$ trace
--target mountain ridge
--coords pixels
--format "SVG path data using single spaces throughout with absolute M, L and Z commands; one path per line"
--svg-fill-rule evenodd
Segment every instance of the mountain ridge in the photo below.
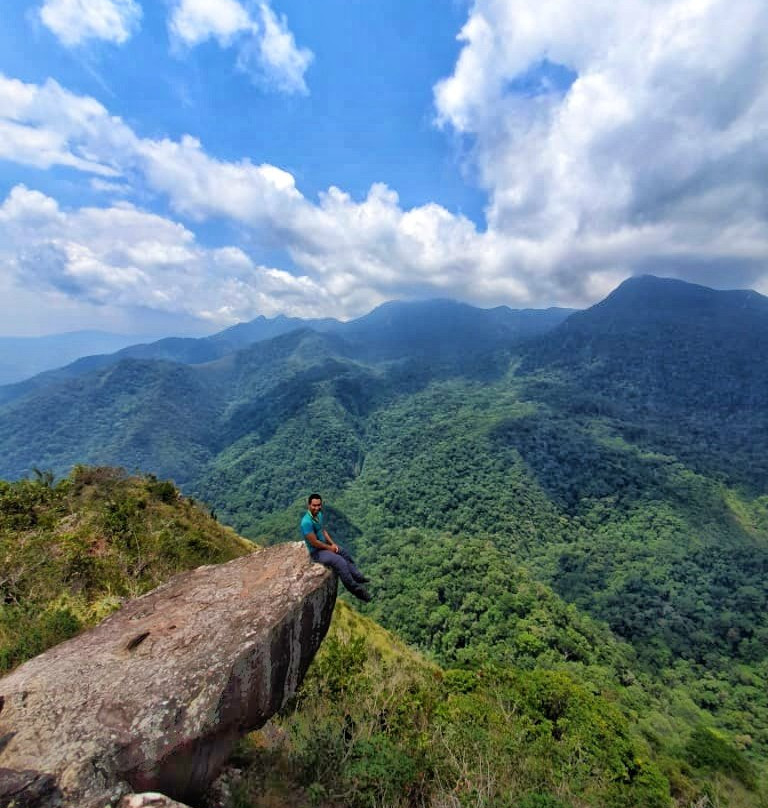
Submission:
M 103 368 L 127 358 L 146 359 L 162 359 L 190 364 L 204 364 L 234 353 L 254 343 L 271 339 L 293 331 L 310 329 L 322 333 L 347 336 L 372 359 L 395 358 L 408 347 L 408 333 L 395 340 L 386 327 L 382 328 L 382 321 L 393 314 L 403 322 L 413 322 L 415 312 L 417 325 L 421 324 L 422 353 L 430 353 L 432 335 L 424 332 L 420 317 L 435 304 L 475 314 L 474 323 L 483 327 L 489 336 L 501 331 L 514 341 L 531 338 L 556 325 L 573 310 L 553 308 L 541 310 L 531 309 L 515 310 L 502 307 L 482 309 L 454 301 L 441 300 L 414 302 L 391 301 L 354 320 L 343 322 L 329 318 L 304 320 L 280 315 L 271 319 L 260 316 L 249 322 L 237 324 L 207 337 L 195 338 L 168 337 L 154 342 L 129 345 L 114 353 L 80 357 L 66 366 L 49 370 L 31 378 L 8 385 L 0 385 L 0 406 L 39 391 L 47 387 Z M 440 336 L 451 341 L 442 353 L 464 348 L 452 338 L 454 331 L 449 329 Z
M 768 473 L 768 438 L 768 417 L 760 403 L 768 398 L 768 367 L 760 358 L 768 354 L 768 299 L 748 292 L 720 292 L 675 281 L 647 277 L 628 280 L 604 300 L 584 312 L 521 312 L 501 307 L 489 311 L 450 301 L 384 304 L 365 317 L 326 331 L 292 329 L 233 352 L 216 350 L 203 362 L 191 364 L 164 358 L 96 357 L 103 365 L 72 376 L 52 376 L 28 383 L 24 393 L 0 406 L 0 447 L 5 451 L 0 473 L 16 477 L 38 466 L 64 473 L 74 462 L 105 462 L 135 468 L 147 467 L 187 483 L 231 441 L 247 433 L 247 423 L 264 425 L 267 440 L 284 418 L 301 412 L 318 396 L 326 396 L 358 419 L 397 396 L 410 394 L 439 379 L 465 378 L 487 383 L 502 378 L 509 364 L 534 399 L 541 398 L 571 413 L 610 412 L 627 421 L 627 436 L 651 429 L 650 444 L 660 449 L 667 440 L 685 454 L 685 445 L 664 431 L 664 420 L 674 414 L 695 434 L 713 434 L 721 471 L 727 468 L 727 454 L 735 447 L 758 471 L 758 480 Z M 639 306 L 638 299 L 657 301 L 670 291 L 686 304 Z M 88 439 L 93 448 L 84 454 L 77 450 L 79 440 Z M 183 460 L 187 437 L 196 448 Z M 750 314 L 737 318 L 746 300 Z M 169 343 L 162 340 L 156 349 L 164 352 Z M 754 436 L 746 424 L 759 427 Z
M 642 439 L 656 451 L 672 450 L 692 462 L 697 452 L 708 454 L 710 462 L 696 466 L 731 480 L 735 470 L 741 484 L 753 478 L 759 491 L 768 480 L 768 417 L 763 403 L 768 397 L 768 298 L 750 290 L 718 291 L 682 282 L 647 276 L 626 281 L 604 300 L 585 311 L 577 313 L 525 349 L 517 373 L 528 381 L 530 392 L 574 414 L 597 412 L 626 422 L 625 435 Z
M 601 301 L 585 310 L 573 314 L 564 330 L 571 331 L 589 321 L 594 328 L 597 324 L 605 326 L 610 322 L 628 329 L 635 324 L 656 324 L 663 322 L 684 320 L 692 315 L 716 321 L 740 311 L 742 314 L 764 316 L 768 315 L 768 298 L 753 290 L 717 290 L 671 278 L 660 278 L 649 274 L 628 278 Z

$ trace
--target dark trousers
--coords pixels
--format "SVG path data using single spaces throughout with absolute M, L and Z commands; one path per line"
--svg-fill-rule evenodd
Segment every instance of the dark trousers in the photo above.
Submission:
M 356 566 L 352 557 L 345 549 L 339 546 L 339 552 L 335 553 L 329 550 L 318 550 L 312 554 L 313 560 L 333 569 L 338 575 L 345 587 L 354 594 L 358 594 L 363 588 L 360 582 L 364 579 L 364 576 Z

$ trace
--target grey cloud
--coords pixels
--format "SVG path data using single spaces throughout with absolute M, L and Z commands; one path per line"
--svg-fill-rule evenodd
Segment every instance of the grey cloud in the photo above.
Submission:
M 675 278 L 719 289 L 749 289 L 758 285 L 766 270 L 765 262 L 753 259 L 747 259 L 664 256 L 658 256 L 653 258 L 638 260 L 633 268 L 633 274 L 651 274 L 659 276 Z
M 26 286 L 32 286 L 42 289 L 48 289 L 58 291 L 68 296 L 99 302 L 91 300 L 87 286 L 67 273 L 68 257 L 65 251 L 59 246 L 50 242 L 43 242 L 27 247 L 19 252 L 16 259 L 17 271 Z

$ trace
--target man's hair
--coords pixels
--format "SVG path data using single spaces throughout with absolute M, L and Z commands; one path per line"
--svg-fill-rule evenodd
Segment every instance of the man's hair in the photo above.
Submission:
M 317 499 L 321 501 L 322 503 L 322 496 L 316 493 L 312 493 L 314 494 L 310 494 L 307 500 L 308 504 L 313 500 Z

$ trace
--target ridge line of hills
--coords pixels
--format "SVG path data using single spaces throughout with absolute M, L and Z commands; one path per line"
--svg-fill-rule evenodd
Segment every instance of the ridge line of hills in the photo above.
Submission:
M 768 478 L 768 460 L 759 436 L 768 428 L 768 373 L 763 357 L 768 356 L 768 299 L 754 292 L 719 292 L 679 281 L 644 276 L 626 281 L 605 299 L 586 311 L 481 309 L 449 301 L 385 304 L 364 317 L 348 323 L 316 320 L 312 329 L 304 321 L 255 319 L 205 339 L 164 340 L 82 360 L 15 385 L 0 387 L 0 449 L 6 449 L 0 473 L 13 478 L 40 466 L 63 474 L 76 462 L 107 463 L 156 471 L 186 484 L 207 462 L 248 429 L 274 429 L 281 406 L 287 416 L 303 406 L 297 389 L 304 383 L 312 392 L 330 384 L 341 406 L 360 417 L 395 397 L 449 377 L 489 384 L 502 379 L 511 367 L 525 395 L 573 415 L 615 417 L 626 437 L 684 454 L 706 443 L 707 471 L 721 475 L 734 469 L 728 455 L 735 449 L 748 463 L 750 475 L 760 482 Z M 192 446 L 202 444 L 193 464 L 179 463 L 167 454 L 168 442 L 179 443 L 183 423 Z M 88 433 L 100 423 L 111 433 L 87 449 Z M 679 436 L 671 435 L 663 423 L 672 415 L 682 423 Z M 164 413 L 173 421 L 162 438 L 156 434 Z M 163 446 L 163 459 L 151 450 L 154 441 Z
M 260 315 L 249 322 L 239 323 L 207 337 L 166 337 L 155 341 L 124 345 L 114 352 L 81 356 L 67 365 L 50 369 L 29 378 L 0 386 L 0 403 L 12 400 L 54 382 L 78 376 L 110 365 L 125 358 L 148 359 L 163 359 L 190 364 L 201 364 L 218 359 L 254 344 L 297 330 L 308 329 L 318 332 L 365 339 L 367 332 L 389 328 L 405 328 L 404 338 L 426 337 L 438 314 L 481 322 L 485 318 L 493 323 L 499 335 L 523 339 L 544 332 L 572 313 L 572 309 L 559 308 L 515 310 L 505 306 L 488 309 L 481 309 L 456 301 L 437 299 L 421 302 L 407 302 L 391 301 L 358 318 L 345 322 L 332 319 L 304 319 L 280 315 L 271 319 Z
M 391 306 L 355 333 L 339 334 L 299 328 L 201 364 L 135 357 L 56 383 L 0 406 L 0 477 L 64 478 L 74 464 L 114 465 L 174 479 L 185 495 L 206 503 L 220 521 L 262 545 L 296 539 L 297 516 L 309 491 L 323 492 L 333 535 L 349 545 L 377 585 L 367 614 L 430 657 L 464 673 L 450 676 L 470 731 L 476 678 L 492 670 L 548 671 L 525 696 L 513 687 L 514 700 L 537 699 L 532 725 L 564 732 L 555 707 L 566 692 L 572 706 L 591 704 L 588 693 L 623 692 L 631 722 L 658 760 L 678 759 L 695 715 L 702 732 L 694 758 L 712 768 L 710 799 L 757 808 L 768 754 L 768 407 L 768 299 L 753 292 L 718 292 L 676 281 L 645 277 L 629 280 L 600 303 L 521 341 L 487 315 L 419 317 L 393 322 Z M 632 647 L 617 679 L 607 677 L 584 615 Z M 687 806 L 706 795 L 691 784 L 692 768 L 662 768 L 677 806 Z M 7 485 L 28 491 L 31 512 L 44 520 L 34 480 L 0 484 L 11 522 L 19 518 Z M 571 801 L 565 786 L 549 792 L 548 808 L 614 803 L 581 793 Z M 641 679 L 666 696 L 666 708 L 650 713 L 631 683 Z M 589 685 L 577 698 L 560 675 L 571 664 L 584 667 Z M 103 517 L 118 528 L 129 516 L 116 500 L 103 504 Z M 355 646 L 336 648 L 337 656 L 354 667 Z M 741 786 L 712 784 L 741 770 Z M 756 769 L 755 779 L 739 766 L 743 755 Z M 397 754 L 376 734 L 379 754 Z M 622 795 L 615 805 L 649 805 Z M 539 710 L 555 711 L 543 724 Z M 353 766 L 350 783 L 364 776 Z M 342 787 L 322 779 L 322 789 Z

